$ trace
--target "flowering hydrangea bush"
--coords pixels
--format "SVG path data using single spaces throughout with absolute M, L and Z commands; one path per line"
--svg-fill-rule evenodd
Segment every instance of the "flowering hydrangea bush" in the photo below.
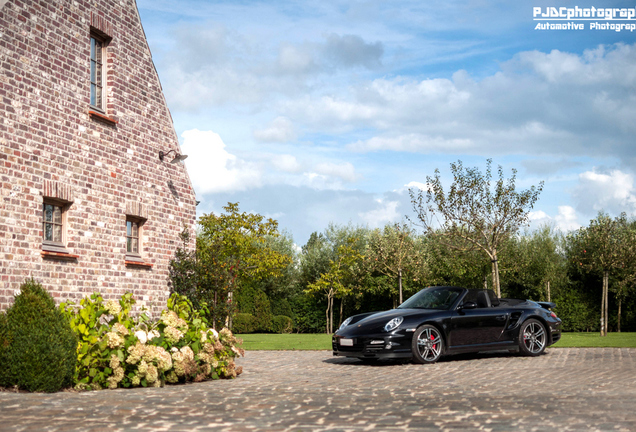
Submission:
M 119 301 L 110 300 L 105 302 L 100 294 L 96 293 L 80 301 L 79 306 L 72 303 L 62 303 L 59 308 L 68 318 L 79 339 L 78 352 L 78 362 L 74 377 L 77 389 L 95 389 L 140 386 L 162 386 L 166 383 L 173 383 L 237 377 L 243 370 L 233 362 L 236 357 L 244 355 L 244 351 L 236 345 L 243 343 L 226 328 L 219 332 L 209 327 L 204 315 L 205 310 L 200 312 L 194 309 L 191 302 L 184 296 L 174 293 L 168 300 L 166 310 L 162 311 L 161 318 L 153 322 L 146 313 L 130 314 L 135 301 L 131 293 L 125 293 Z

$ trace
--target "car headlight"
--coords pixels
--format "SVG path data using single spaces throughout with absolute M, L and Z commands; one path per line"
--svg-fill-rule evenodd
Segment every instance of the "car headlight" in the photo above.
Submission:
M 352 319 L 352 317 L 349 317 L 342 323 L 338 330 L 340 330 L 348 326 Z
M 403 317 L 397 317 L 392 319 L 384 326 L 384 330 L 388 332 L 392 331 L 398 327 L 403 321 Z

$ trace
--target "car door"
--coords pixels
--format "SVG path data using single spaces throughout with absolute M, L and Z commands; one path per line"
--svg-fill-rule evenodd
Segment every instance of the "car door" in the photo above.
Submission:
M 491 307 L 487 294 L 484 290 L 469 290 L 461 304 L 451 317 L 450 342 L 450 347 L 467 347 L 473 345 L 488 345 L 498 342 L 506 324 L 507 318 L 506 312 L 499 308 L 495 307 Z M 462 305 L 470 302 L 474 303 L 478 306 L 473 309 L 462 308 Z

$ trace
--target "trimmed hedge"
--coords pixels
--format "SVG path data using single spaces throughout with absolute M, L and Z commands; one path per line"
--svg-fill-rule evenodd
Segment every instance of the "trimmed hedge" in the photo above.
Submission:
M 248 313 L 238 313 L 233 317 L 232 324 L 232 332 L 242 334 L 253 333 L 256 329 L 256 324 L 255 319 L 253 315 Z
M 293 329 L 293 322 L 291 318 L 283 315 L 273 316 L 272 323 L 272 328 L 273 332 L 281 334 L 286 333 L 291 333 Z
M 55 392 L 73 385 L 73 378 L 77 360 L 77 338 L 68 321 L 56 307 L 53 298 L 39 283 L 32 279 L 22 284 L 20 294 L 15 297 L 15 302 L 0 321 L 0 362 L 3 366 L 0 370 L 0 386 L 8 387 L 13 386 L 30 391 Z

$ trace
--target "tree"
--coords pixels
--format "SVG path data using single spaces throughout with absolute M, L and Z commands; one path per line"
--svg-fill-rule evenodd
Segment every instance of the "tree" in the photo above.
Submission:
M 503 272 L 505 276 L 505 281 L 502 285 L 505 289 L 506 294 L 516 298 L 520 298 L 546 301 L 551 301 L 553 291 L 565 285 L 566 276 L 566 261 L 561 251 L 562 236 L 558 233 L 549 225 L 545 225 L 531 233 L 512 237 L 505 242 L 500 250 L 504 258 L 502 262 Z
M 338 247 L 337 252 L 337 258 L 330 260 L 328 272 L 321 274 L 318 280 L 307 287 L 307 293 L 315 293 L 320 292 L 325 294 L 327 298 L 327 306 L 326 310 L 327 326 L 326 331 L 328 334 L 333 333 L 333 301 L 335 297 L 343 298 L 351 293 L 357 284 L 357 274 L 359 270 L 359 265 L 363 257 L 354 246 L 356 239 L 350 238 L 347 243 Z
M 222 325 L 233 313 L 232 295 L 239 282 L 279 275 L 292 261 L 291 257 L 272 248 L 267 240 L 278 236 L 277 222 L 257 214 L 240 213 L 238 203 L 229 203 L 223 208 L 226 213 L 219 215 L 211 214 L 203 215 L 198 222 L 199 231 L 196 240 L 196 253 L 193 257 L 187 248 L 189 236 L 186 229 L 182 235 L 183 247 L 178 249 L 171 263 L 170 275 L 173 290 L 187 294 L 195 304 L 201 305 L 204 301 L 209 307 L 210 319 L 214 327 Z
M 195 248 L 190 246 L 191 242 L 190 233 L 186 225 L 179 236 L 183 244 L 177 248 L 174 258 L 170 260 L 169 267 L 169 286 L 172 292 L 187 296 L 193 303 L 195 308 L 199 309 L 198 280 L 198 273 Z
M 395 224 L 393 225 L 386 225 L 382 232 L 378 229 L 373 230 L 370 235 L 367 247 L 367 262 L 371 271 L 377 271 L 389 277 L 396 279 L 399 298 L 399 303 L 403 303 L 403 285 L 402 287 L 403 273 L 410 272 L 416 280 L 421 273 L 424 266 L 424 259 L 416 245 L 412 230 L 404 224 Z
M 580 228 L 570 239 L 574 250 L 573 259 L 578 261 L 580 267 L 591 272 L 602 272 L 601 319 L 600 336 L 606 336 L 608 329 L 608 320 L 609 280 L 610 273 L 618 272 L 630 266 L 635 252 L 636 245 L 634 233 L 629 228 L 625 213 L 613 219 L 601 211 L 596 218 L 590 221 L 589 227 Z
M 512 175 L 507 181 L 504 177 L 503 167 L 498 167 L 498 178 L 493 186 L 491 167 L 492 160 L 488 159 L 485 175 L 477 168 L 464 168 L 461 161 L 450 164 L 454 180 L 446 194 L 437 168 L 433 177 L 427 176 L 427 191 L 409 189 L 414 210 L 425 231 L 429 234 L 445 238 L 447 246 L 460 251 L 481 250 L 490 258 L 491 263 L 493 286 L 498 296 L 501 296 L 498 260 L 498 248 L 506 238 L 518 232 L 519 228 L 528 222 L 528 213 L 533 207 L 543 187 L 543 182 L 537 187 L 533 186 L 528 190 L 516 192 L 516 170 L 512 169 Z

